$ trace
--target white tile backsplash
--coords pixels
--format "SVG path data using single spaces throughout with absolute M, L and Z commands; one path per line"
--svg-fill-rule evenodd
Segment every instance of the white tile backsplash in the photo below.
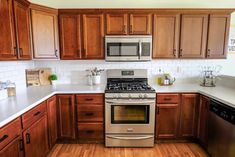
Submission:
M 53 71 L 57 74 L 59 79 L 58 83 L 63 83 L 82 84 L 86 83 L 86 77 L 87 73 L 86 70 L 96 67 L 103 69 L 148 69 L 148 74 L 151 81 L 155 77 L 159 72 L 159 68 L 163 69 L 165 73 L 169 73 L 178 79 L 193 78 L 198 77 L 200 73 L 200 66 L 214 66 L 218 65 L 222 66 L 226 60 L 154 60 L 150 62 L 106 62 L 102 60 L 84 61 L 79 60 L 77 61 L 35 61 L 35 67 L 51 67 Z M 102 75 L 102 83 L 106 83 L 106 77 L 104 72 Z
M 0 64 L 0 81 L 5 81 L 9 80 L 13 82 L 15 82 L 17 87 L 21 87 L 26 86 L 26 80 L 25 73 L 25 69 L 34 68 L 34 61 L 1 61 Z

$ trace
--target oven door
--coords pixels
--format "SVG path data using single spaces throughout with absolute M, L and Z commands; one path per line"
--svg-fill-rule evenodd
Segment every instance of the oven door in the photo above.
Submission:
M 128 100 L 120 99 L 116 100 L 106 100 L 105 107 L 105 128 L 106 133 L 114 133 L 112 134 L 121 133 L 132 133 L 130 134 L 137 133 L 150 133 L 150 134 L 154 133 L 154 127 L 155 121 L 154 123 L 155 115 L 155 100 L 142 100 L 136 99 L 138 100 L 134 100 L 126 99 Z

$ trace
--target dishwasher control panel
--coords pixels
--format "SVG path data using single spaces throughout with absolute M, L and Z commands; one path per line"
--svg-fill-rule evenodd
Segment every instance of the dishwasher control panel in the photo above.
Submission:
M 209 106 L 210 111 L 217 115 L 218 116 L 231 123 L 235 125 L 235 109 L 220 102 L 213 100 L 211 100 L 210 107 Z

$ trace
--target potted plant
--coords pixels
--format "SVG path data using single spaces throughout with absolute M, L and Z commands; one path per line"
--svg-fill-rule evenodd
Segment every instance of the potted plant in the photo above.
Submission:
M 87 76 L 91 76 L 93 85 L 97 85 L 101 83 L 101 72 L 105 71 L 103 70 L 105 69 L 98 69 L 97 67 L 93 68 L 95 69 L 87 70 L 91 73 Z
M 57 75 L 56 74 L 52 74 L 49 76 L 49 80 L 50 80 L 52 85 L 56 85 L 56 83 L 58 79 Z

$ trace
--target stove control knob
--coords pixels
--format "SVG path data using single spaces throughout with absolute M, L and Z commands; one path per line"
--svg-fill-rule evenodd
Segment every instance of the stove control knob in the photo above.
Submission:
M 114 93 L 113 98 L 118 98 L 118 96 L 119 95 L 115 94 Z
M 132 97 L 130 93 L 128 96 L 128 98 L 131 98 Z
M 142 98 L 143 97 L 142 94 L 139 94 L 139 98 Z
M 149 96 L 146 94 L 144 94 L 144 98 L 147 98 Z

